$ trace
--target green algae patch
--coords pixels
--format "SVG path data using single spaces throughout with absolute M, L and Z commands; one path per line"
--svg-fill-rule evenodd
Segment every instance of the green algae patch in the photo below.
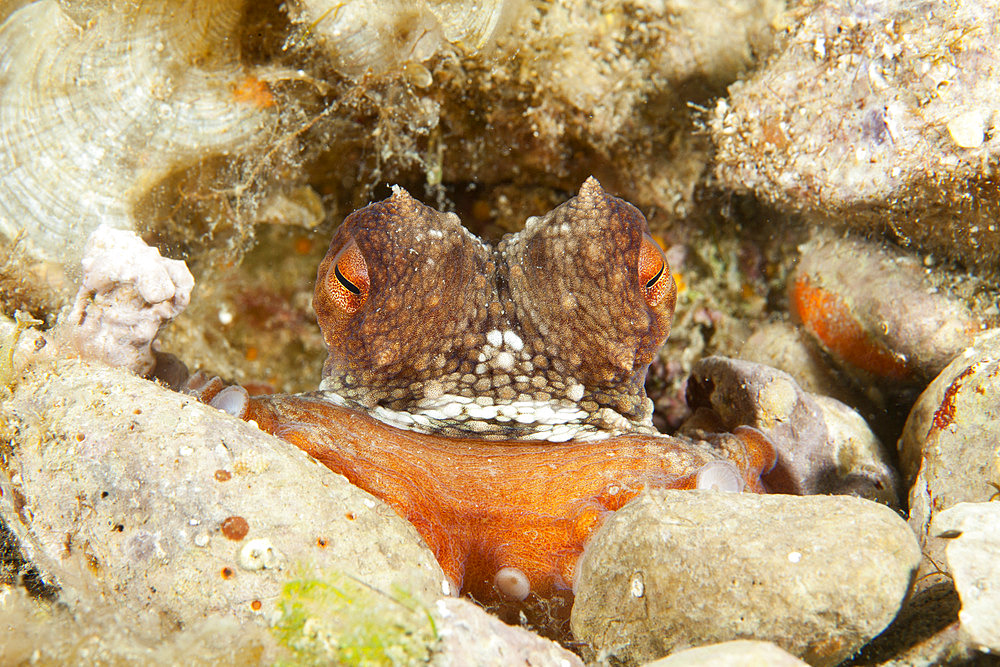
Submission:
M 347 575 L 332 575 L 321 578 L 307 577 L 293 579 L 284 585 L 279 604 L 280 618 L 272 629 L 280 644 L 292 652 L 292 658 L 282 664 L 411 665 L 426 664 L 438 636 L 435 624 L 429 609 L 403 590 L 395 589 L 389 593 L 374 588 Z

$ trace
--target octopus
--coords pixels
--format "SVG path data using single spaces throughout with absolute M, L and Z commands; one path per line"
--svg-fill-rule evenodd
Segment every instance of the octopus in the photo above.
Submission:
M 458 217 L 423 205 L 397 186 L 389 198 L 351 213 L 338 228 L 318 272 L 313 302 L 329 353 L 318 391 L 299 395 L 250 396 L 244 389 L 198 373 L 188 389 L 207 402 L 297 446 L 357 486 L 382 499 L 413 524 L 437 558 L 454 593 L 466 594 L 504 615 L 531 610 L 565 618 L 572 603 L 575 568 L 589 538 L 606 517 L 648 488 L 766 491 L 760 477 L 773 467 L 776 453 L 764 435 L 750 427 L 736 427 L 731 434 L 696 431 L 681 438 L 658 434 L 651 422 L 653 405 L 643 391 L 647 368 L 670 331 L 677 290 L 667 261 L 638 208 L 609 194 L 591 177 L 574 197 L 543 216 L 529 218 L 523 230 L 490 245 L 463 228 Z

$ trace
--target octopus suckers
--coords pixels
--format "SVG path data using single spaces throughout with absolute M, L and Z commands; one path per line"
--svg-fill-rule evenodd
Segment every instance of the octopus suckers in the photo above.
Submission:
M 742 491 L 744 487 L 744 481 L 737 466 L 730 461 L 720 460 L 715 460 L 707 463 L 700 468 L 696 475 L 696 489 L 711 489 L 720 491 L 737 493 Z
M 579 384 L 572 384 L 567 390 L 567 398 L 572 401 L 579 402 L 583 397 L 585 389 L 583 385 Z
M 527 598 L 531 591 L 530 586 L 530 582 L 526 574 L 520 569 L 513 567 L 503 567 L 494 575 L 494 584 L 501 594 L 510 599 L 521 601 Z
M 514 365 L 514 356 L 509 352 L 504 351 L 495 355 L 491 361 L 493 367 L 500 370 L 511 370 Z

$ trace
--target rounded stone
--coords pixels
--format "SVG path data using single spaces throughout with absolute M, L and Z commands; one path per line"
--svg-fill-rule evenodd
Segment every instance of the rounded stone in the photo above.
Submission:
M 926 557 L 921 567 L 921 575 L 935 573 L 944 565 L 946 541 L 934 535 L 929 528 L 937 513 L 962 502 L 985 502 L 992 498 L 1000 481 L 1000 389 L 1000 331 L 993 330 L 978 337 L 973 345 L 960 355 L 927 387 L 911 410 L 899 443 L 901 468 L 905 480 L 909 485 L 910 526 L 918 536 Z
M 648 663 L 643 667 L 701 667 L 707 665 L 714 667 L 808 667 L 808 664 L 769 642 L 749 640 L 735 640 L 717 644 L 687 649 L 674 653 L 667 657 Z
M 681 648 L 744 638 L 770 641 L 815 666 L 835 665 L 857 650 L 891 623 L 907 594 L 920 558 L 919 546 L 907 525 L 892 509 L 867 500 L 845 496 L 783 496 L 664 490 L 644 494 L 614 514 L 593 536 L 579 562 L 571 624 L 576 639 L 587 642 L 592 652 L 632 665 L 659 658 Z M 633 583 L 637 573 L 642 575 L 643 596 L 635 597 Z
M 723 427 L 728 430 L 740 425 L 748 425 L 763 431 L 778 452 L 778 464 L 764 479 L 770 491 L 803 495 L 816 494 L 849 494 L 897 506 L 899 501 L 897 474 L 891 466 L 888 451 L 871 430 L 861 415 L 836 399 L 804 392 L 789 374 L 771 367 L 743 360 L 712 356 L 698 361 L 694 366 L 687 387 L 687 401 L 696 412 L 681 428 L 682 433 L 704 428 L 705 408 L 722 420 Z
M 1000 551 L 1000 503 L 992 502 L 960 503 L 935 515 L 931 532 L 948 542 L 946 549 L 947 563 L 962 604 L 959 616 L 963 632 L 967 635 L 972 645 L 986 652 L 1000 653 L 1000 560 L 996 556 Z
M 390 509 L 292 446 L 222 412 L 123 371 L 75 360 L 30 369 L 0 406 L 7 423 L 18 428 L 5 469 L 0 467 L 0 521 L 10 529 L 28 559 L 61 588 L 60 598 L 70 605 L 91 603 L 93 597 L 111 596 L 122 616 L 153 614 L 186 626 L 219 615 L 245 620 L 274 615 L 289 568 L 305 577 L 340 571 L 383 591 L 399 585 L 420 600 L 433 601 L 439 594 L 444 574 L 412 526 Z M 338 535 L 325 549 L 317 546 L 317 536 Z M 252 611 L 246 600 L 262 600 L 262 611 Z M 227 539 L 208 539 L 215 526 Z

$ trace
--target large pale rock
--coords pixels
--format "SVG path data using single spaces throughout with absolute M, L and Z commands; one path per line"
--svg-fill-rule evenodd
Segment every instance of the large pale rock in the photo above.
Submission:
M 38 365 L 25 376 L 0 408 L 14 439 L 0 476 L 0 519 L 14 532 L 23 555 L 60 586 L 62 600 L 103 599 L 122 613 L 158 615 L 165 624 L 188 626 L 215 614 L 243 619 L 275 619 L 282 586 L 291 573 L 300 578 L 339 573 L 386 592 L 398 587 L 428 604 L 441 595 L 444 575 L 412 526 L 377 499 L 356 488 L 296 448 L 226 414 L 117 369 L 64 360 L 52 366 Z
M 639 664 L 683 648 L 738 639 L 767 640 L 814 665 L 836 665 L 889 625 L 907 594 L 921 555 L 917 543 L 905 522 L 893 510 L 871 501 L 845 496 L 791 496 L 659 491 L 643 494 L 611 517 L 593 537 L 579 563 L 571 625 L 577 639 L 587 642 L 597 654 L 612 655 L 626 664 Z
M 285 587 L 283 613 L 273 628 L 240 621 L 232 616 L 218 615 L 184 628 L 160 628 L 154 633 L 136 623 L 134 613 L 120 613 L 112 604 L 69 608 L 37 602 L 19 587 L 0 587 L 0 664 L 107 664 L 182 665 L 365 664 L 501 667 L 517 663 L 537 667 L 583 667 L 578 656 L 526 629 L 507 625 L 468 599 L 440 598 L 431 606 L 399 594 L 372 589 L 346 577 L 334 575 L 326 579 L 293 580 Z
M 883 232 L 986 268 L 995 268 L 1000 239 L 1000 193 L 994 183 L 1000 161 L 997 88 L 1000 83 L 1000 17 L 995 0 L 932 0 L 922 3 L 918 12 L 907 0 L 876 0 L 860 3 L 844 0 L 827 0 L 802 5 L 788 17 L 796 22 L 778 55 L 748 78 L 730 87 L 730 96 L 720 101 L 710 122 L 719 180 L 732 188 L 751 191 L 786 211 L 802 212 L 825 225 L 848 225 L 876 235 Z
M 947 563 L 962 602 L 962 607 L 959 616 L 962 630 L 974 648 L 1000 654 L 1000 503 L 961 503 L 941 512 L 935 516 L 931 528 L 932 533 L 949 541 L 946 548 Z

